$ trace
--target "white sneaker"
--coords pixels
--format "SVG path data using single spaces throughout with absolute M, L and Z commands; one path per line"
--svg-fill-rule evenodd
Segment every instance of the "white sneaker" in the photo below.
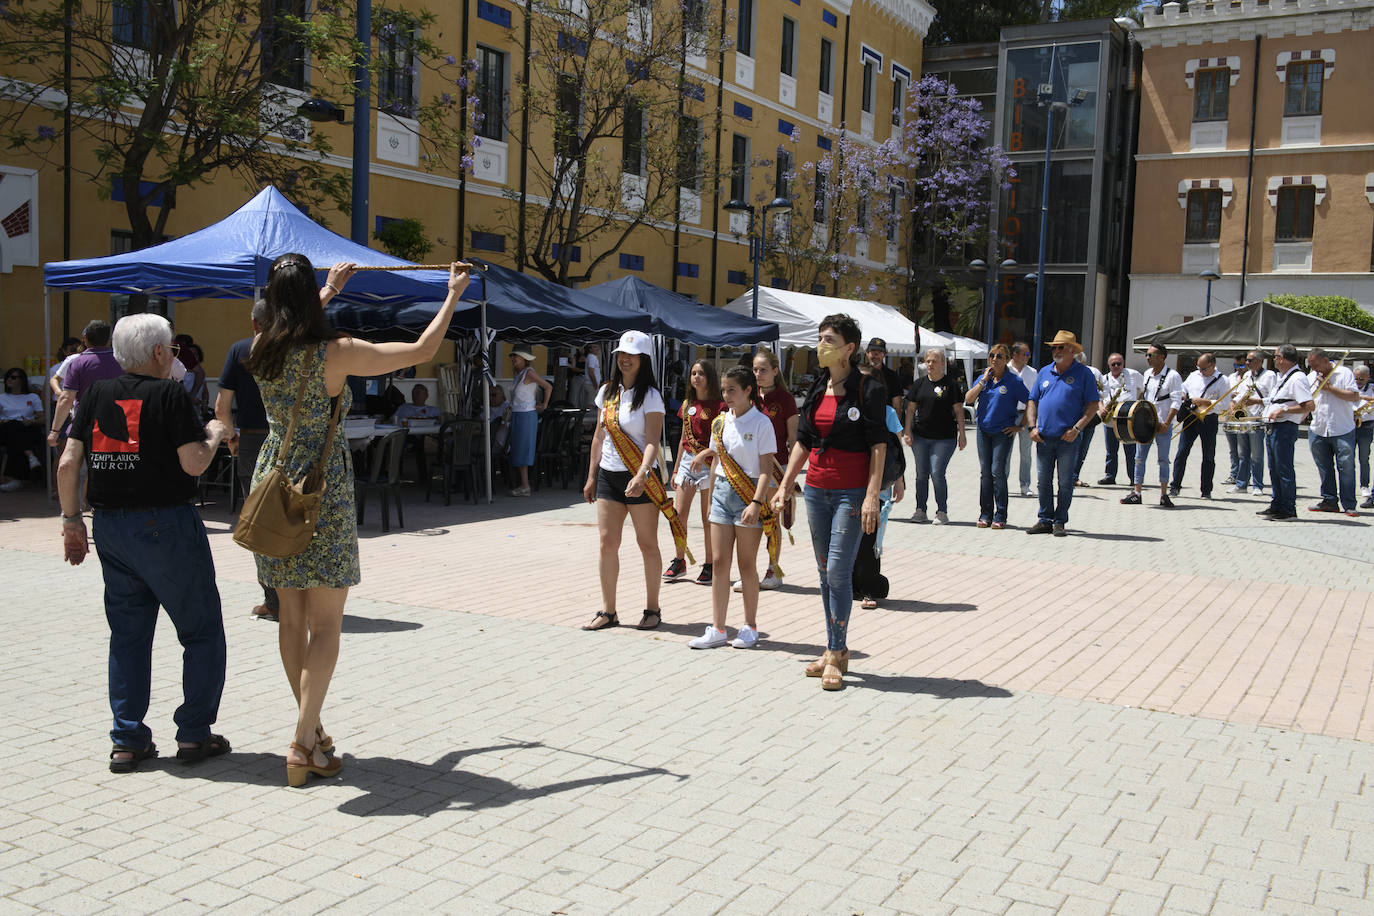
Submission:
M 742 580 L 735 580 L 732 585 L 732 591 L 735 593 L 742 593 Z
M 779 588 L 782 583 L 781 578 L 770 571 L 760 582 L 760 590 L 773 590 Z
M 1248 492 L 1248 488 L 1244 485 L 1239 485 L 1239 484 L 1229 488 L 1227 492 L 1234 493 L 1239 493 L 1243 494 Z
M 758 641 L 759 637 L 756 629 L 746 624 L 738 629 L 736 638 L 731 642 L 731 646 L 738 649 L 744 649 L 753 648 Z
M 1252 494 L 1259 497 L 1263 497 L 1267 495 L 1264 486 L 1257 486 L 1252 489 Z
M 925 511 L 918 508 L 914 510 L 910 520 L 919 524 L 926 524 L 930 521 Z
M 28 455 L 28 465 L 31 470 L 36 470 L 41 467 L 41 463 L 37 457 L 33 455 Z
M 0 485 L 0 492 L 13 492 L 22 489 L 23 485 L 21 481 L 17 479 L 12 479 Z
M 1030 486 L 1022 486 L 1021 488 L 1020 495 L 1023 497 L 1030 497 L 1032 494 Z
M 711 625 L 707 625 L 702 636 L 689 642 L 689 646 L 694 649 L 709 649 L 724 646 L 729 641 L 725 630 L 718 630 Z
M 943 511 L 937 511 L 935 515 L 934 524 L 941 525 L 949 524 L 949 519 L 947 513 Z

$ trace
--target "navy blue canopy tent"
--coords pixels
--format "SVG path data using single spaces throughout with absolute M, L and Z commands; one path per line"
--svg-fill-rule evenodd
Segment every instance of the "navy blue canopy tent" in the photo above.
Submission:
M 610 303 L 648 313 L 653 321 L 651 333 L 691 344 L 709 346 L 746 346 L 779 339 L 779 326 L 774 322 L 757 320 L 705 304 L 634 277 L 624 277 L 586 288 L 584 292 Z
M 254 299 L 266 285 L 268 270 L 278 256 L 292 252 L 306 255 L 317 268 L 350 261 L 365 266 L 412 266 L 410 262 L 350 241 L 315 222 L 270 185 L 225 219 L 190 234 L 152 247 L 116 255 L 44 264 L 44 283 L 49 288 L 115 293 L 143 293 L 175 299 L 216 298 Z M 443 300 L 447 291 L 447 271 L 409 271 L 402 272 L 364 271 L 353 276 L 335 302 L 397 307 L 419 301 Z M 462 298 L 473 303 L 474 318 L 484 290 L 480 275 L 473 277 Z

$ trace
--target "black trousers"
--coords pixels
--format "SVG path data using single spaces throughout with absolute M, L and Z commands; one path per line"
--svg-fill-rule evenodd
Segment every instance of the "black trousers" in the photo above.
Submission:
M 1201 438 L 1202 457 L 1200 493 L 1205 497 L 1211 495 L 1215 470 L 1216 442 L 1219 418 L 1214 414 L 1210 414 L 1199 421 L 1191 422 L 1183 429 L 1173 468 L 1172 486 L 1181 487 L 1186 468 L 1186 463 L 1194 443 Z
M 874 533 L 862 535 L 852 574 L 852 593 L 855 600 L 870 598 L 881 600 L 887 598 L 889 591 L 889 583 L 886 577 L 881 574 L 881 559 L 874 554 L 877 538 L 876 529 Z

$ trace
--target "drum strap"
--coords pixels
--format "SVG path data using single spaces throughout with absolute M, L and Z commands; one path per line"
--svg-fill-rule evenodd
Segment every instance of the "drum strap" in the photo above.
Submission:
M 1284 377 L 1275 388 L 1274 393 L 1275 397 L 1272 398 L 1272 403 L 1294 403 L 1294 398 L 1278 398 L 1277 395 L 1282 391 L 1294 374 L 1298 372 L 1298 367 L 1293 367 Z

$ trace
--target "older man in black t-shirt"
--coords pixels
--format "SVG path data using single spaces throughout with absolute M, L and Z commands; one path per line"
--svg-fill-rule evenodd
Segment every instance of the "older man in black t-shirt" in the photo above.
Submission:
M 226 649 L 220 601 L 208 539 L 201 518 L 190 502 L 196 491 L 196 477 L 207 468 L 227 430 L 217 419 L 202 427 L 186 389 L 169 377 L 175 353 L 170 324 L 161 316 L 140 313 L 120 320 L 113 333 L 113 353 L 126 374 L 94 384 L 80 401 L 58 469 L 65 559 L 76 566 L 89 552 L 77 475 L 83 461 L 87 464 L 94 539 L 105 583 L 104 604 L 110 629 L 109 690 L 113 719 L 110 770 L 118 773 L 134 771 L 142 760 L 158 755 L 150 729 L 144 722 L 150 700 L 152 646 L 159 604 L 167 609 L 183 648 L 183 703 L 176 712 L 178 758 L 190 763 L 228 752 L 230 743 L 209 731 L 217 717 L 225 676 Z

